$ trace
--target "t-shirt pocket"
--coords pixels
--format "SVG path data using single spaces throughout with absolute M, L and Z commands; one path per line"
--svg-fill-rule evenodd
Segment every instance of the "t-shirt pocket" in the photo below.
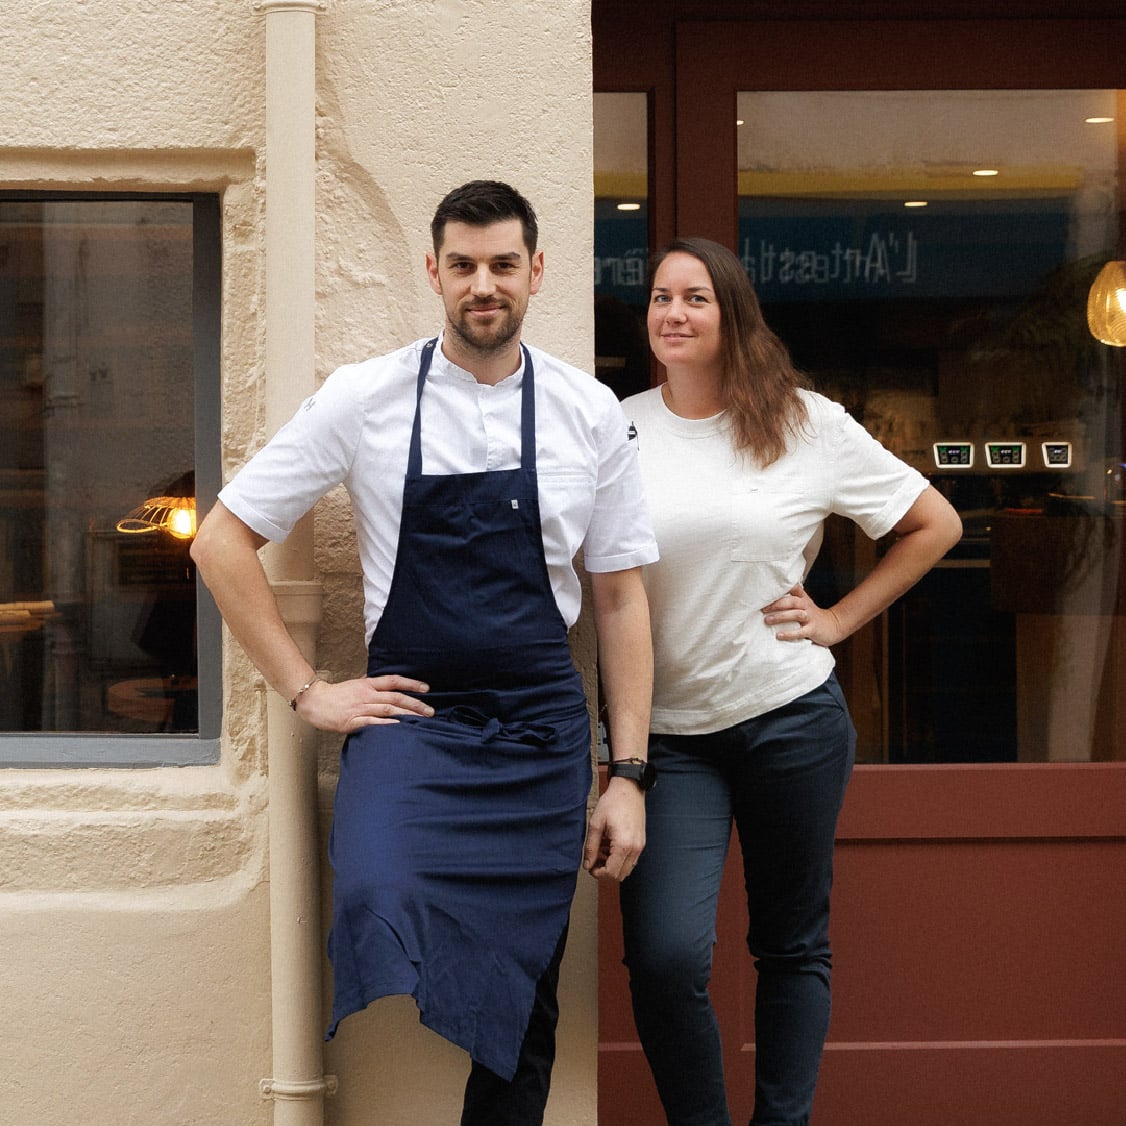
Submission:
M 767 562 L 783 560 L 794 553 L 793 532 L 784 510 L 772 493 L 757 486 L 749 486 L 731 494 L 729 500 L 731 559 L 738 562 Z

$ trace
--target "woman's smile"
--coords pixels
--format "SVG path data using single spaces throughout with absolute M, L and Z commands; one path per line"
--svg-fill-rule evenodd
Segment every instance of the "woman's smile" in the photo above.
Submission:
M 721 343 L 720 312 L 710 277 L 704 264 L 694 257 L 683 253 L 671 253 L 663 260 L 654 277 L 647 320 L 651 346 L 658 359 L 667 366 L 671 363 L 710 368 L 719 363 Z

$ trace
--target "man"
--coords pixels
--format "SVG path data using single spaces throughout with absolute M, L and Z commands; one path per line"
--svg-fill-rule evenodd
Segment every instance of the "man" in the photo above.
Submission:
M 602 879 L 625 879 L 643 847 L 651 649 L 640 567 L 658 556 L 641 493 L 635 445 L 614 395 L 585 374 L 520 341 L 528 299 L 540 290 L 544 266 L 533 209 L 507 184 L 476 180 L 448 194 L 435 213 L 426 273 L 446 312 L 441 337 L 338 370 L 225 489 L 197 535 L 192 552 L 230 628 L 265 678 L 310 724 L 345 734 L 330 850 L 334 871 L 334 913 L 329 945 L 336 997 L 329 1036 L 343 1017 L 390 993 L 414 994 L 424 1023 L 471 1053 L 473 1063 L 465 1094 L 463 1126 L 541 1123 L 554 1055 L 556 988 L 577 864 Z M 342 481 L 350 492 L 364 576 L 368 677 L 335 683 L 319 679 L 285 630 L 256 551 L 268 540 L 281 541 L 321 495 Z M 581 548 L 589 574 L 615 760 L 620 760 L 583 836 L 590 775 L 588 709 L 566 640 L 582 599 L 572 560 Z

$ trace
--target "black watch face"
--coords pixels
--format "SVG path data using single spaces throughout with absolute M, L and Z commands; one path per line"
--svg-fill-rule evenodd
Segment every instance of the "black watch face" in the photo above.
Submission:
M 620 762 L 622 763 L 611 763 L 610 776 L 627 778 L 635 782 L 644 792 L 652 788 L 656 781 L 656 770 L 650 763 Z

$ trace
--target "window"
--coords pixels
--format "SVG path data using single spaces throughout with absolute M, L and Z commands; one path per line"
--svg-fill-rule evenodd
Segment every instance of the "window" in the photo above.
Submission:
M 215 196 L 0 193 L 0 765 L 152 765 L 214 762 L 218 754 L 220 632 L 217 612 L 194 573 L 189 555 L 197 498 L 213 498 L 218 486 L 219 212 Z
M 770 323 L 819 390 L 840 402 L 883 443 L 930 478 L 963 516 L 964 538 L 916 587 L 843 648 L 842 676 L 860 737 L 859 758 L 871 762 L 1065 762 L 1122 759 L 1124 752 L 1114 687 L 1122 638 L 1123 481 L 1122 406 L 1115 350 L 1094 340 L 1086 325 L 1087 292 L 1100 267 L 1117 253 L 1121 202 L 1117 90 L 741 92 L 738 97 L 739 194 L 738 249 Z M 830 527 L 809 584 L 822 604 L 833 601 L 873 565 L 878 549 L 845 522 Z
M 594 93 L 595 229 L 594 293 L 595 297 L 596 375 L 621 398 L 648 389 L 650 382 L 650 362 L 645 320 L 647 307 L 648 211 L 648 95 L 638 92 Z

